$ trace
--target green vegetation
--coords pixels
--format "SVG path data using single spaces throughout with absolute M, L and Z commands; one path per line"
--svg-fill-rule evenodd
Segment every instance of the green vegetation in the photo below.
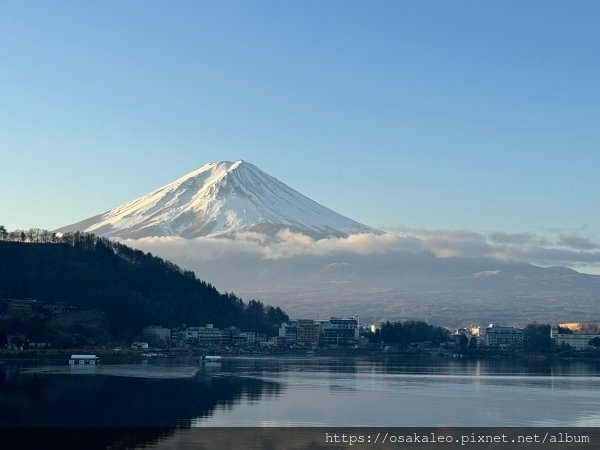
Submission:
M 550 336 L 551 325 L 533 323 L 526 326 L 524 330 L 523 342 L 523 346 L 526 351 L 549 351 L 553 346 L 553 342 Z
M 433 326 L 421 321 L 390 322 L 382 323 L 380 328 L 370 335 L 371 342 L 382 342 L 386 344 L 398 345 L 404 347 L 416 343 L 428 342 L 437 345 L 448 340 L 448 330 L 441 327 Z
M 42 304 L 33 317 L 0 319 L 0 334 L 20 333 L 41 339 L 55 339 L 59 334 L 54 326 L 57 322 L 48 307 L 58 302 L 72 304 L 80 311 L 94 310 L 98 312 L 97 319 L 87 327 L 77 323 L 69 324 L 71 337 L 123 340 L 134 338 L 146 325 L 155 324 L 170 327 L 211 323 L 218 327 L 236 326 L 244 330 L 275 334 L 280 323 L 288 320 L 288 316 L 280 308 L 267 306 L 256 300 L 245 303 L 233 293 L 221 293 L 210 284 L 198 279 L 193 272 L 181 269 L 173 263 L 113 241 L 85 233 L 68 233 L 60 235 L 39 229 L 8 231 L 0 225 L 0 298 L 34 298 Z

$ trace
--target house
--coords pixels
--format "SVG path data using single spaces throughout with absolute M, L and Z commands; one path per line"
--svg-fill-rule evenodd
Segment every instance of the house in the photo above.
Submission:
M 85 355 L 81 354 L 72 354 L 69 361 L 69 365 L 95 365 L 99 363 L 100 359 L 96 355 L 90 354 Z

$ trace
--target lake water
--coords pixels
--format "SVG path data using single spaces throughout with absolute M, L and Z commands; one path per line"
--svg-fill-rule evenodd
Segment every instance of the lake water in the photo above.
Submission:
M 447 360 L 428 358 L 391 357 L 383 360 L 313 357 L 309 358 L 234 358 L 215 364 L 198 365 L 195 359 L 178 361 L 158 359 L 132 364 L 111 364 L 107 362 L 97 367 L 71 367 L 66 365 L 7 362 L 0 364 L 0 426 L 151 426 L 180 428 L 210 426 L 561 426 L 600 426 L 600 362 L 582 362 L 495 360 Z

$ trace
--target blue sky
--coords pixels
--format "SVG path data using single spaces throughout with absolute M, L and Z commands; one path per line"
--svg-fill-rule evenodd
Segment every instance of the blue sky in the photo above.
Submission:
M 376 227 L 406 226 L 413 228 L 492 231 L 559 231 L 599 239 L 600 145 L 600 26 L 600 3 L 591 1 L 415 2 L 394 1 L 118 2 L 14 2 L 3 2 L 0 13 L 0 162 L 1 222 L 9 228 L 28 227 L 55 228 L 104 211 L 166 183 L 210 161 L 245 159 L 319 202 L 357 220 Z

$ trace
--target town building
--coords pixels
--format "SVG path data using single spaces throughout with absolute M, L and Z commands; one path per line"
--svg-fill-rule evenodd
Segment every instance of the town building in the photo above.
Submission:
M 559 346 L 565 346 L 567 345 L 579 351 L 586 350 L 594 347 L 589 342 L 599 337 L 600 340 L 600 334 L 568 333 L 559 333 L 558 327 L 551 327 L 551 339 Z M 562 325 L 561 323 L 561 328 L 565 328 Z
M 356 318 L 340 318 L 332 317 L 330 320 L 323 323 L 321 329 L 322 339 L 322 343 L 324 346 L 335 347 L 344 347 L 357 345 L 359 338 L 359 320 Z
M 595 335 L 600 334 L 600 324 L 598 323 L 571 322 L 566 322 L 568 323 L 563 323 L 559 324 L 560 328 L 568 329 L 574 333 L 585 334 L 593 334 Z
M 496 326 L 495 324 L 491 324 L 485 331 L 484 340 L 486 346 L 490 349 L 506 350 L 515 349 L 523 346 L 524 336 L 524 330 L 512 327 Z
M 53 302 L 55 303 L 50 303 L 44 306 L 52 313 L 58 315 L 78 310 L 78 307 L 74 303 L 70 302 Z
M 143 350 L 150 348 L 148 342 L 144 342 L 138 341 L 132 343 L 131 346 L 132 349 Z
M 79 355 L 77 354 L 72 354 L 69 360 L 69 365 L 95 365 L 99 364 L 100 360 L 96 355 L 90 354 Z
M 320 342 L 321 324 L 315 320 L 305 319 L 300 319 L 296 321 L 296 341 L 298 346 L 314 348 L 319 346 Z
M 203 327 L 188 327 L 183 332 L 183 337 L 188 343 L 201 345 L 204 346 L 209 346 L 220 345 L 223 340 L 224 334 L 219 328 L 215 328 L 213 324 L 207 324 Z
M 240 345 L 245 342 L 246 338 L 240 338 L 241 330 L 233 325 L 229 327 L 222 330 L 222 343 L 225 345 Z
M 6 299 L 6 310 L 7 314 L 17 316 L 28 316 L 32 314 L 34 310 L 38 303 L 37 300 L 28 298 L 26 299 Z
M 271 337 L 270 341 L 272 342 L 275 347 L 282 348 L 286 347 L 286 340 L 285 336 L 273 336 L 275 337 Z
M 289 323 L 284 323 L 280 326 L 279 331 L 279 337 L 283 337 L 285 340 L 285 345 L 289 347 L 297 347 L 297 331 L 296 322 L 294 321 Z
M 164 343 L 168 343 L 171 339 L 171 329 L 162 327 L 162 326 L 153 325 L 147 327 L 143 329 L 142 333 L 145 338 L 151 341 L 161 341 Z
M 242 331 L 238 334 L 239 343 L 247 345 L 252 345 L 256 343 L 256 332 Z

